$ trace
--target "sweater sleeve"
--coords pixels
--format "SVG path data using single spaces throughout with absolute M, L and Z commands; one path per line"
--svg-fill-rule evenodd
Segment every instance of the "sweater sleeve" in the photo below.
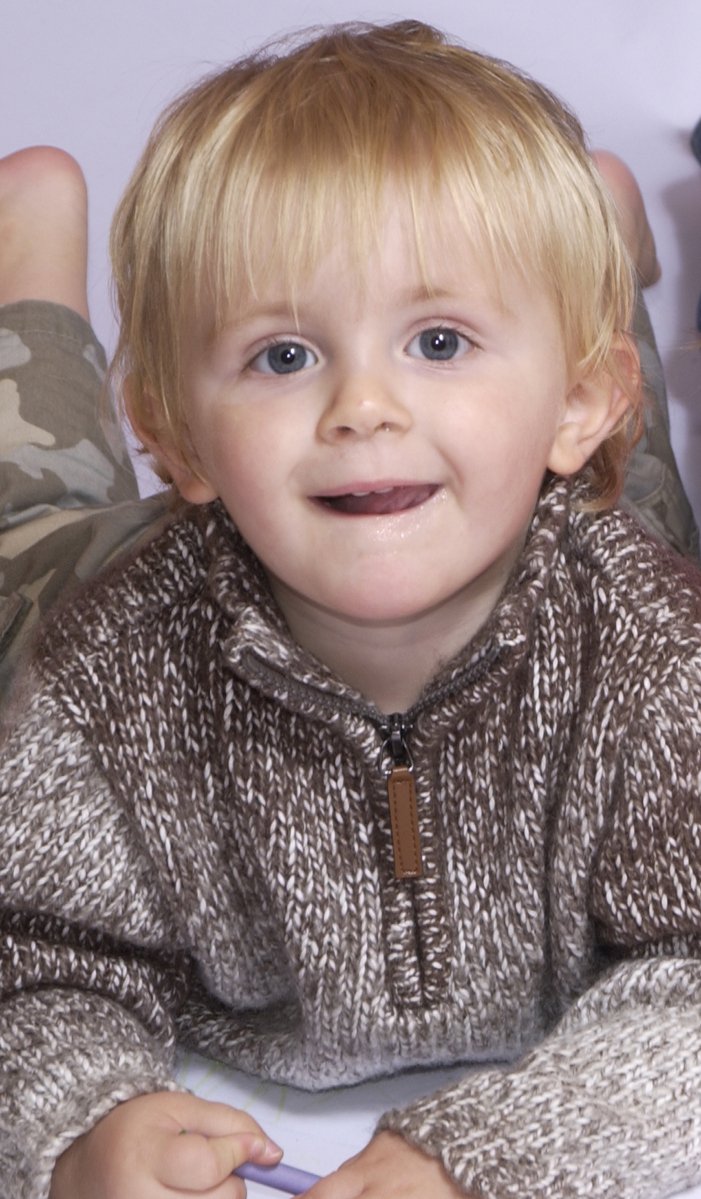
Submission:
M 661 1199 L 698 1181 L 701 1169 L 701 965 L 678 958 L 623 965 L 587 993 L 548 1039 L 511 1070 L 484 1070 L 407 1108 L 386 1114 L 379 1126 L 399 1132 L 424 1151 L 441 1158 L 449 1173 L 465 1188 L 485 1199 Z
M 379 1126 L 396 1131 L 427 1152 L 441 1158 L 449 1173 L 465 1188 L 485 1199 L 655 1199 L 680 1192 L 701 1179 L 701 824 L 699 802 L 701 771 L 701 670 L 696 662 L 688 671 L 676 664 L 675 684 L 648 695 L 624 743 L 615 745 L 615 780 L 600 823 L 590 822 L 591 838 L 583 887 L 589 924 L 585 932 L 594 965 L 591 986 L 577 997 L 548 1037 L 511 1068 L 480 1071 L 445 1090 L 385 1116 Z
M 173 934 L 148 861 L 79 736 L 62 727 L 47 695 L 37 688 L 22 709 L 21 717 L 4 744 L 0 774 L 0 824 L 3 846 L 0 869 L 0 1193 L 18 1199 L 45 1199 L 56 1157 L 116 1104 L 144 1092 L 175 1088 L 171 1072 L 174 1044 L 174 1020 L 186 986 L 186 962 L 166 950 Z

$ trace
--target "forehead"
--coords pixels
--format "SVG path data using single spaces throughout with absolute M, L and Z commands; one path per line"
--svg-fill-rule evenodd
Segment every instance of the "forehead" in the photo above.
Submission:
M 522 258 L 492 235 L 470 201 L 457 204 L 446 188 L 429 194 L 426 189 L 412 191 L 390 180 L 359 223 L 357 207 L 338 201 L 323 223 L 305 242 L 305 226 L 285 232 L 277 213 L 258 221 L 247 246 L 245 272 L 235 272 L 235 287 L 224 279 L 215 306 L 215 328 L 241 318 L 253 309 L 278 305 L 295 311 L 319 285 L 325 287 L 336 277 L 347 293 L 351 286 L 361 306 L 369 290 L 386 289 L 388 296 L 417 301 L 459 292 L 480 296 L 495 306 L 509 307 L 514 290 L 520 290 L 528 275 L 521 267 Z M 529 276 L 529 286 L 535 287 L 538 282 Z

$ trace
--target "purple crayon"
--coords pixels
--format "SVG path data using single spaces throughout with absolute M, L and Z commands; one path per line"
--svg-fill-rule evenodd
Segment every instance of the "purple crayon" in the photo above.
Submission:
M 319 1180 L 319 1176 L 283 1163 L 271 1166 L 262 1166 L 247 1162 L 237 1168 L 233 1173 L 246 1180 L 256 1182 L 290 1195 L 297 1195 L 302 1194 L 311 1188 Z

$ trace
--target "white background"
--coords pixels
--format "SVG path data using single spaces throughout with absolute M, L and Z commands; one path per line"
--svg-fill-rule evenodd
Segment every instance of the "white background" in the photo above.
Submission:
M 663 280 L 646 294 L 666 368 L 672 408 L 673 438 L 681 470 L 697 516 L 701 520 L 701 362 L 694 331 L 696 302 L 701 286 L 701 169 L 689 150 L 688 136 L 701 114 L 701 0 L 455 0 L 414 0 L 404 8 L 374 0 L 245 0 L 14 0 L 0 0 L 3 17 L 0 45 L 0 155 L 25 144 L 54 143 L 76 155 L 87 175 L 92 202 L 90 299 L 95 327 L 109 350 L 114 341 L 106 247 L 110 215 L 157 113 L 183 86 L 216 65 L 241 55 L 281 31 L 352 18 L 384 20 L 413 15 L 433 22 L 472 46 L 511 60 L 550 86 L 576 110 L 588 131 L 591 144 L 614 149 L 632 166 L 643 188 L 664 271 Z

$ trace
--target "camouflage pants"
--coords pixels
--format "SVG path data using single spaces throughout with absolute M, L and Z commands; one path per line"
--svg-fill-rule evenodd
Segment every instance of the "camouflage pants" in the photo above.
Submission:
M 623 498 L 623 504 L 638 515 L 642 522 L 659 540 L 666 541 L 681 553 L 699 560 L 699 532 L 680 477 L 671 444 L 667 397 L 661 361 L 646 306 L 640 293 L 638 299 L 633 326 L 639 351 L 646 395 L 645 431 L 631 458 L 627 472 Z
M 103 392 L 105 357 L 89 326 L 77 314 L 61 306 L 31 301 L 0 308 L 0 698 L 20 646 L 40 614 L 79 583 L 97 573 L 114 555 L 143 537 L 164 514 L 164 497 L 141 501 L 121 429 Z
M 95 575 L 116 553 L 133 545 L 166 518 L 164 496 L 140 501 L 122 433 L 103 392 L 104 354 L 88 325 L 76 314 L 61 306 L 27 301 L 0 309 L 0 697 L 21 645 L 39 616 L 80 582 Z M 641 298 L 635 321 L 648 393 L 646 432 L 631 461 L 624 498 L 654 534 L 690 556 L 698 555 L 698 534 L 671 450 L 665 386 L 653 333 Z

